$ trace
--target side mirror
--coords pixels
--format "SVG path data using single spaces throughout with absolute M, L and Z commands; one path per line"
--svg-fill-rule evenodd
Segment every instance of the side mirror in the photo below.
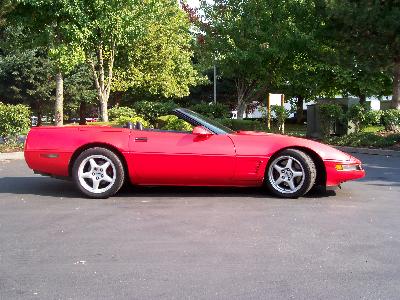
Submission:
M 202 126 L 197 126 L 193 128 L 192 134 L 200 136 L 209 136 L 213 134 L 213 133 L 204 127 Z

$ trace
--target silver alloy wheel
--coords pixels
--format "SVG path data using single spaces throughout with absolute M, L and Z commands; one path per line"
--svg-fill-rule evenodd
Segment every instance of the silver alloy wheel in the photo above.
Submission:
M 91 155 L 83 160 L 79 166 L 78 173 L 79 182 L 83 188 L 90 192 L 98 194 L 105 192 L 112 188 L 116 180 L 116 169 L 114 163 L 110 159 L 105 156 L 101 155 Z
M 285 194 L 291 194 L 296 192 L 303 186 L 305 178 L 304 173 L 305 175 L 304 169 L 301 163 L 296 158 L 289 156 L 280 156 L 273 161 L 270 166 L 268 173 L 269 180 L 272 186 L 278 191 Z

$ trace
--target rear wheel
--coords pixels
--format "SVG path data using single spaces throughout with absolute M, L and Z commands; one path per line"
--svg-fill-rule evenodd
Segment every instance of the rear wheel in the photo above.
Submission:
M 273 157 L 271 163 L 268 164 L 266 175 L 266 184 L 270 191 L 279 197 L 288 198 L 296 198 L 305 194 L 314 186 L 316 178 L 316 169 L 314 161 L 305 153 L 299 150 L 293 149 L 288 149 L 279 153 Z
M 73 179 L 79 190 L 87 196 L 91 198 L 107 198 L 117 193 L 123 184 L 124 183 L 125 175 L 124 169 L 121 161 L 115 153 L 107 149 L 96 147 L 84 151 L 80 154 L 74 163 L 72 171 Z

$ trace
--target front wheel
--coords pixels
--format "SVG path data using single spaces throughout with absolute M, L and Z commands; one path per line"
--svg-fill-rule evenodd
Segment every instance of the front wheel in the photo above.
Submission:
M 114 152 L 104 148 L 95 147 L 84 151 L 80 154 L 74 163 L 72 171 L 73 179 L 77 187 L 82 193 L 91 198 L 107 198 L 118 192 L 124 182 L 125 175 L 124 168 L 120 159 Z
M 271 163 L 268 164 L 266 175 L 266 185 L 273 194 L 283 198 L 296 198 L 304 195 L 314 186 L 316 178 L 316 169 L 314 161 L 312 160 L 310 156 L 303 152 L 295 149 L 288 149 L 279 153 L 273 157 Z

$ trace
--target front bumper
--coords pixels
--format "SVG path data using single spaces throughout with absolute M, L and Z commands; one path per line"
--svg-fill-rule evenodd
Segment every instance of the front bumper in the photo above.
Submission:
M 352 157 L 347 161 L 324 161 L 326 172 L 326 186 L 337 186 L 346 181 L 359 179 L 365 177 L 365 171 L 362 167 L 361 161 L 353 157 Z

